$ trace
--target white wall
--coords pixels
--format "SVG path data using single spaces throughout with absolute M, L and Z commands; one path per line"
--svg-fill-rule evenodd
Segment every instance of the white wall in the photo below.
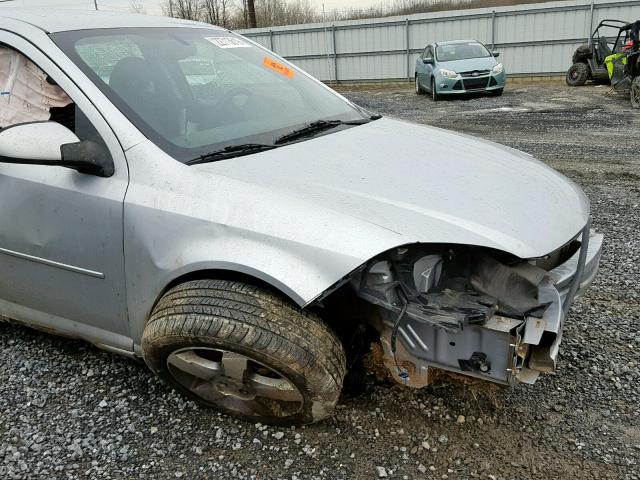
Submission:
M 496 49 L 501 52 L 501 60 L 510 74 L 543 75 L 562 73 L 570 66 L 572 53 L 578 45 L 585 43 L 591 28 L 595 28 L 599 21 L 606 18 L 633 21 L 640 18 L 640 0 L 601 0 L 592 2 L 588 0 L 575 0 L 505 7 L 452 11 L 397 17 L 318 24 L 312 24 L 245 30 L 239 32 L 283 56 L 321 80 L 328 81 L 337 79 L 341 81 L 396 80 L 413 76 L 415 59 L 428 43 L 456 39 L 476 39 L 488 45 L 495 41 Z

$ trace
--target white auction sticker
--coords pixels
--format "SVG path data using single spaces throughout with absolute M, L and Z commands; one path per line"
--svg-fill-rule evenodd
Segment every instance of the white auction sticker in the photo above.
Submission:
M 223 49 L 232 48 L 250 48 L 253 46 L 236 37 L 206 37 L 205 36 L 206 40 L 220 48 L 225 48 Z

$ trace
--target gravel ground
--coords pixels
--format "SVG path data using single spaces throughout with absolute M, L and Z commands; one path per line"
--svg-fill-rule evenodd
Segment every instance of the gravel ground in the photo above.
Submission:
M 476 135 L 530 152 L 578 182 L 591 198 L 595 228 L 607 235 L 601 271 L 590 292 L 574 304 L 565 332 L 557 375 L 546 375 L 533 386 L 519 385 L 511 389 L 494 389 L 443 382 L 417 392 L 379 383 L 362 395 L 343 398 L 333 419 L 312 427 L 284 429 L 247 424 L 201 409 L 172 392 L 139 363 L 112 355 L 80 342 L 59 338 L 0 322 L 0 479 L 52 478 L 209 478 L 366 479 L 370 478 L 495 479 L 640 479 L 640 421 L 637 414 L 640 398 L 640 237 L 640 112 L 631 110 L 626 99 L 605 96 L 607 87 L 567 88 L 567 86 L 515 86 L 498 98 L 478 97 L 434 103 L 404 87 L 350 90 L 342 92 L 364 106 L 381 113 Z

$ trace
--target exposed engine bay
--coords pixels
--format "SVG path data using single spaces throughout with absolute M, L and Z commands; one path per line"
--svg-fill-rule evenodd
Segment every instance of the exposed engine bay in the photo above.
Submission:
M 580 245 L 588 246 L 588 228 L 584 233 L 553 253 L 538 259 L 523 260 L 502 252 L 462 245 L 411 245 L 389 251 L 373 259 L 351 276 L 351 284 L 360 298 L 375 306 L 378 313 L 367 321 L 379 332 L 385 365 L 394 380 L 408 386 L 419 388 L 429 384 L 429 368 L 434 367 L 502 384 L 511 384 L 515 382 L 534 383 L 541 372 L 554 372 L 561 337 L 563 321 L 570 302 L 579 287 L 578 282 L 565 281 L 560 289 L 553 269 L 562 268 L 571 258 L 576 265 L 572 277 L 582 278 L 586 252 Z

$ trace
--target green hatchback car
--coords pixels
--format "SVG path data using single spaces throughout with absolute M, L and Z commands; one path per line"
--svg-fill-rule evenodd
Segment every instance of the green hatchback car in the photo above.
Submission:
M 438 100 L 441 95 L 461 94 L 475 92 L 488 92 L 494 95 L 499 95 L 503 93 L 506 81 L 506 73 L 503 65 L 496 60 L 500 53 L 490 51 L 480 42 L 473 40 L 459 40 L 434 43 L 427 46 L 416 62 L 415 73 L 415 88 L 417 94 L 430 93 L 434 100 Z

